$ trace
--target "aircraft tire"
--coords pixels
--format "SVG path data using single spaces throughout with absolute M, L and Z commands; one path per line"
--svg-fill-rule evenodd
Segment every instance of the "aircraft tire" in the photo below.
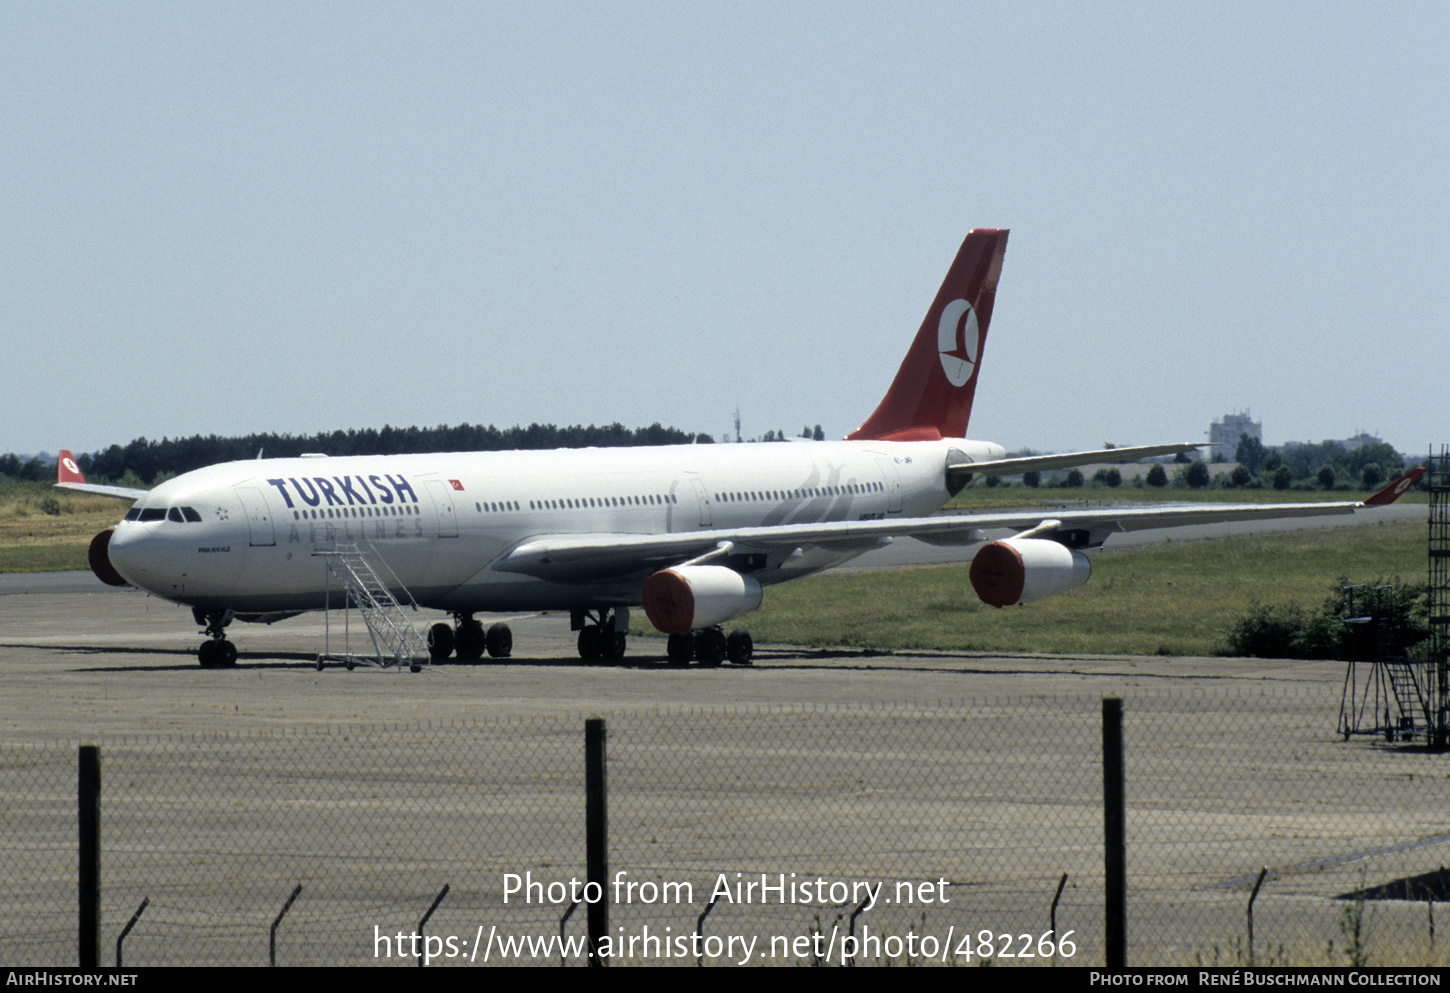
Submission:
M 459 661 L 471 663 L 481 659 L 486 649 L 486 635 L 480 622 L 473 620 L 460 622 L 455 637 L 455 651 Z
M 215 641 L 209 640 L 204 642 L 199 646 L 197 654 L 199 663 L 202 668 L 208 669 L 217 667 L 218 656 L 218 652 Z
M 677 666 L 683 666 L 688 664 L 694 654 L 694 639 L 692 635 L 669 635 L 667 645 L 667 654 L 670 665 Z
M 580 630 L 578 641 L 578 650 L 581 658 L 588 661 L 593 661 L 599 659 L 603 653 L 603 633 L 598 625 L 590 624 Z
M 727 652 L 726 638 L 720 628 L 713 628 L 700 632 L 696 638 L 696 656 L 701 666 L 708 667 L 718 667 L 726 656 Z
M 427 643 L 430 656 L 436 661 L 448 658 L 453 653 L 455 642 L 454 632 L 451 626 L 444 622 L 439 622 L 432 625 L 428 630 Z
M 511 630 L 507 624 L 495 623 L 488 630 L 486 637 L 486 648 L 489 655 L 494 658 L 507 658 L 511 656 L 512 646 L 512 637 Z
M 624 631 L 615 631 L 604 634 L 604 656 L 611 661 L 618 661 L 624 659 L 627 649 L 627 637 Z
M 219 643 L 220 649 L 218 656 L 218 667 L 235 667 L 238 656 L 238 652 L 234 644 L 224 639 Z
M 731 663 L 738 665 L 752 665 L 753 653 L 753 640 L 749 632 L 743 629 L 737 629 L 730 634 L 727 641 L 727 654 Z

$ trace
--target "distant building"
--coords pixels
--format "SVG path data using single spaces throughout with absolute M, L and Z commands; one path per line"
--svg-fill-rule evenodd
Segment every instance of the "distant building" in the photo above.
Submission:
M 1362 446 L 1379 444 L 1383 443 L 1382 439 L 1366 432 L 1361 431 L 1355 436 L 1345 439 L 1327 439 L 1319 444 L 1335 444 L 1347 451 L 1353 451 Z M 1312 443 L 1292 441 L 1280 446 L 1280 451 L 1289 452 Z
M 1239 441 L 1245 435 L 1262 443 L 1262 426 L 1260 422 L 1253 421 L 1246 410 L 1235 414 L 1225 415 L 1220 421 L 1212 422 L 1209 434 L 1210 442 L 1208 457 L 1211 460 L 1234 461 Z
M 1348 451 L 1352 451 L 1365 445 L 1373 445 L 1382 443 L 1382 439 L 1368 433 L 1362 431 L 1353 437 L 1339 441 L 1339 444 Z

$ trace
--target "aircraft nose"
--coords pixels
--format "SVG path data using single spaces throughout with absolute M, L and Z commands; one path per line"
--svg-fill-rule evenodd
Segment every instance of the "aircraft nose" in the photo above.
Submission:
M 117 527 L 111 537 L 106 554 L 115 570 L 133 586 L 155 591 L 154 583 L 162 568 L 162 562 L 157 559 L 157 544 L 153 535 L 147 533 L 155 529 L 140 525 L 129 524 Z
M 223 595 L 232 591 L 241 560 L 234 551 L 238 546 L 229 520 L 208 524 L 179 515 L 181 520 L 164 519 L 151 521 L 123 522 L 112 535 L 108 551 L 112 566 L 132 585 L 168 599 L 186 602 L 197 597 Z M 242 534 L 239 547 L 246 549 L 246 537 Z

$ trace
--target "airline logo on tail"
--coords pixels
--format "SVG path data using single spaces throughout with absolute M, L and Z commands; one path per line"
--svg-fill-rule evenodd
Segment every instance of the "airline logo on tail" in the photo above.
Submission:
M 948 304 L 941 315 L 938 331 L 938 344 L 942 369 L 952 387 L 962 387 L 970 378 L 975 366 L 979 342 L 978 326 L 975 312 L 965 299 L 955 299 Z
M 847 436 L 848 440 L 918 441 L 965 437 L 1008 235 L 1005 229 L 976 229 L 966 236 L 886 395 L 862 426 Z

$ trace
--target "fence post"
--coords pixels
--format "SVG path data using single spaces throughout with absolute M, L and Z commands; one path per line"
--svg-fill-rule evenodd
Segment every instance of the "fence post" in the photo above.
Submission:
M 1118 698 L 1103 698 L 1104 828 L 1105 832 L 1105 966 L 1120 969 L 1126 967 L 1126 862 L 1124 764 L 1122 730 L 1122 701 Z
M 596 900 L 588 904 L 587 920 L 590 967 L 607 966 L 607 959 L 599 954 L 607 940 L 609 926 L 607 834 L 607 797 L 605 741 L 606 737 L 605 721 L 601 718 L 591 718 L 586 721 L 586 884 L 595 884 Z
M 79 751 L 78 786 L 79 863 L 78 873 L 78 968 L 95 969 L 100 967 L 101 903 L 100 803 L 101 779 L 99 746 L 81 745 Z

